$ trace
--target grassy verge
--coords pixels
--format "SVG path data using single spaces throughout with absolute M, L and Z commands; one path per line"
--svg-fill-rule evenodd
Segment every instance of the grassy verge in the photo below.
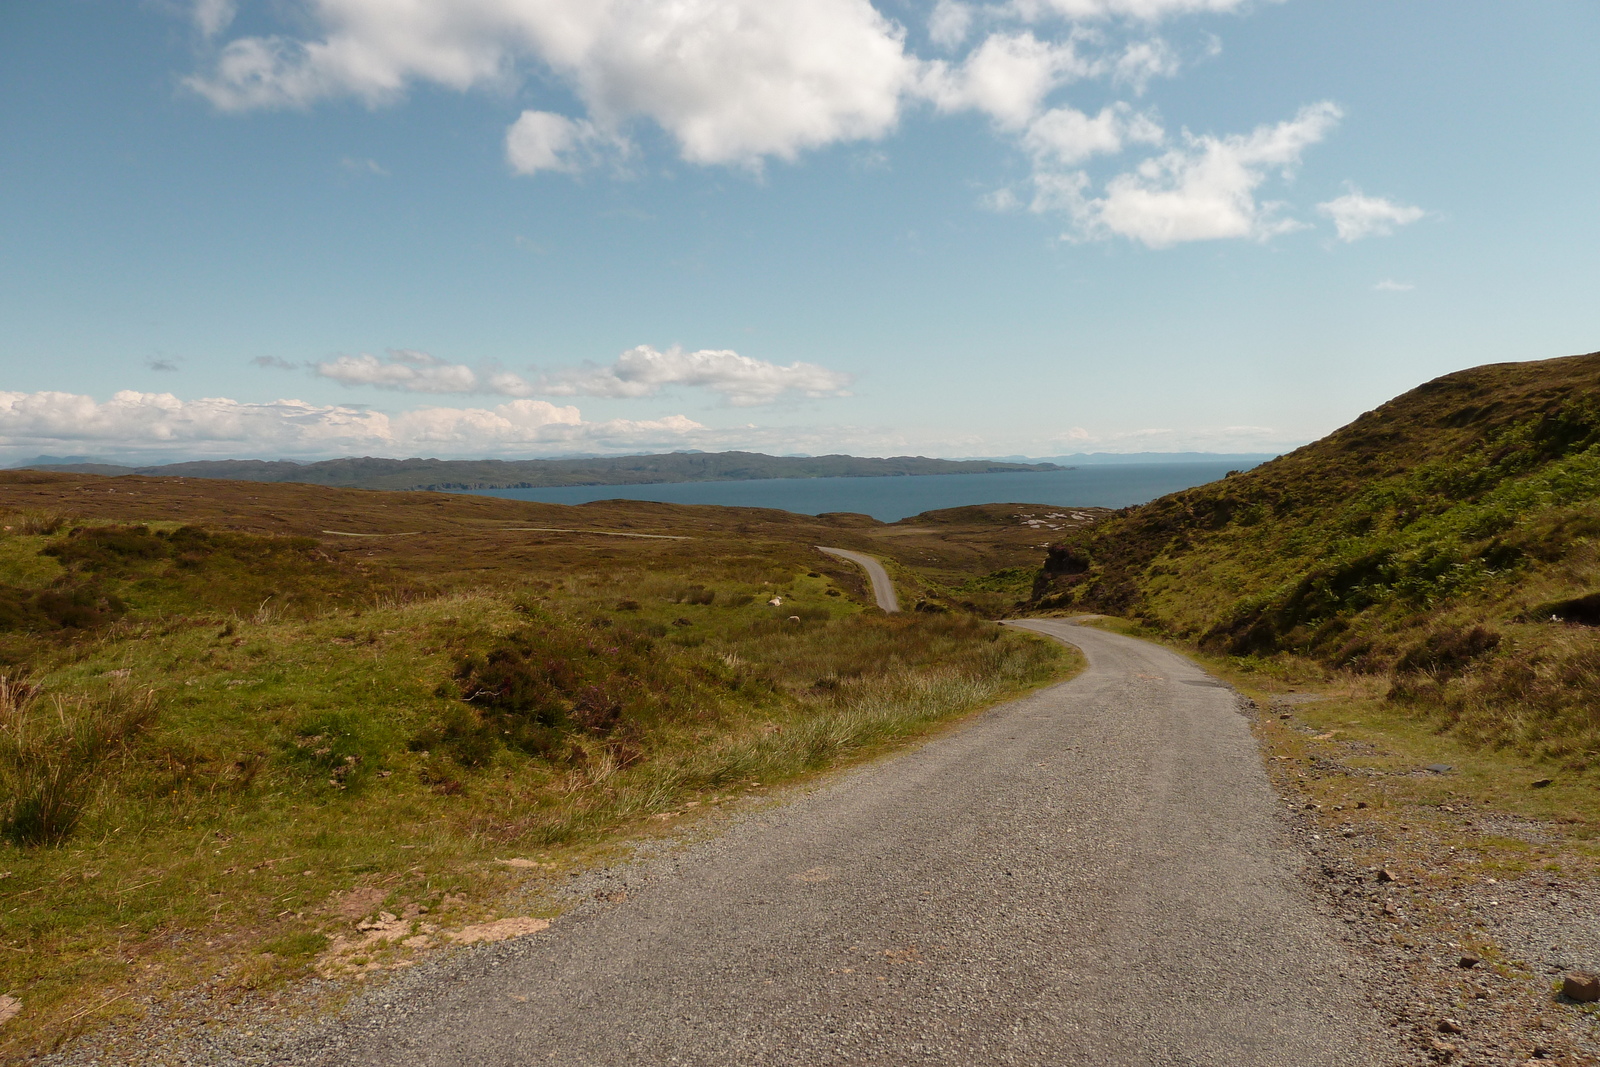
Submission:
M 337 559 L 312 540 L 199 532 L 173 523 L 141 527 L 85 526 L 0 541 L 0 568 L 30 624 L 7 631 L 15 697 L 0 761 L 13 781 L 65 773 L 73 814 L 52 833 L 34 834 L 23 804 L 7 799 L 0 856 L 0 990 L 24 1001 L 23 1013 L 0 1031 L 0 1056 L 24 1057 L 206 982 L 212 998 L 241 996 L 317 973 L 346 975 L 403 965 L 432 942 L 394 939 L 331 961 L 328 947 L 383 911 L 445 930 L 495 916 L 496 901 L 530 877 L 562 870 L 600 846 L 679 814 L 874 753 L 1070 670 L 1075 659 L 1057 644 L 952 614 L 889 617 L 861 607 L 821 572 L 796 568 L 792 549 L 753 554 L 748 547 L 663 568 L 606 556 L 587 566 L 456 579 L 451 593 L 427 593 L 427 574 L 396 578 L 375 561 Z M 101 729 L 93 746 L 37 745 L 17 732 L 25 718 L 28 731 Z M 48 596 L 78 589 L 99 614 L 73 617 Z

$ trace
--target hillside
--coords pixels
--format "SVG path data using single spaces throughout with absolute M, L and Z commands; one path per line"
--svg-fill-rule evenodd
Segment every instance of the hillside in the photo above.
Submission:
M 1306 657 L 1328 670 L 1389 676 L 1389 696 L 1484 744 L 1507 744 L 1584 765 L 1600 751 L 1600 586 L 1600 361 L 1599 353 L 1537 362 L 1490 365 L 1445 375 L 1370 411 L 1331 435 L 1253 470 L 1128 510 L 1054 548 L 1034 593 L 1037 605 L 1128 615 L 1210 651 L 1246 657 Z
M 779 457 L 736 451 L 720 453 L 694 453 L 522 461 L 348 458 L 302 464 L 289 461 L 235 460 L 186 462 L 144 467 L 123 467 L 102 463 L 30 464 L 28 469 L 73 473 L 164 476 L 314 484 L 333 487 L 399 490 L 446 490 L 637 484 L 782 478 L 875 477 L 1055 470 L 1063 468 L 1051 463 L 1018 463 L 977 460 L 954 461 L 921 457 L 866 458 L 841 455 L 814 457 Z

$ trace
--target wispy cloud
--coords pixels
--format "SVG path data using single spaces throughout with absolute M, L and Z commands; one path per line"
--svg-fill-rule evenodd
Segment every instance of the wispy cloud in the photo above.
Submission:
M 1404 283 L 1389 279 L 1385 279 L 1375 284 L 1372 288 L 1376 291 L 1385 292 L 1408 292 L 1415 289 L 1415 285 L 1411 283 Z
M 1352 185 L 1349 192 L 1345 195 L 1317 205 L 1318 212 L 1333 220 L 1339 239 L 1349 243 L 1366 237 L 1391 235 L 1397 226 L 1408 225 L 1421 219 L 1426 214 L 1421 208 L 1399 204 L 1386 198 L 1366 196 Z
M 370 175 L 384 177 L 390 176 L 390 172 L 373 159 L 345 156 L 340 161 L 340 168 L 348 173 L 359 175 Z

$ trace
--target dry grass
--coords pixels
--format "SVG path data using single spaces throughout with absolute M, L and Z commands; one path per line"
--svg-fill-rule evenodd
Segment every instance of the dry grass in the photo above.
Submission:
M 0 676 L 0 833 L 17 846 L 59 845 L 72 834 L 100 786 L 108 763 L 126 751 L 155 716 L 154 691 L 115 684 L 98 693 L 43 697 L 35 684 Z

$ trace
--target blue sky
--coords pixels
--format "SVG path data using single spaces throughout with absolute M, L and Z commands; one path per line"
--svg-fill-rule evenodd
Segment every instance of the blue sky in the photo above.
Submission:
M 526 456 L 687 448 L 960 456 L 1156 450 L 1273 451 L 1315 438 L 1424 379 L 1478 363 L 1546 358 L 1600 349 L 1599 8 L 1587 0 L 1408 2 L 1285 0 L 876 0 L 25 0 L 0 8 L 0 458 L 80 453 L 147 461 L 208 456 Z

